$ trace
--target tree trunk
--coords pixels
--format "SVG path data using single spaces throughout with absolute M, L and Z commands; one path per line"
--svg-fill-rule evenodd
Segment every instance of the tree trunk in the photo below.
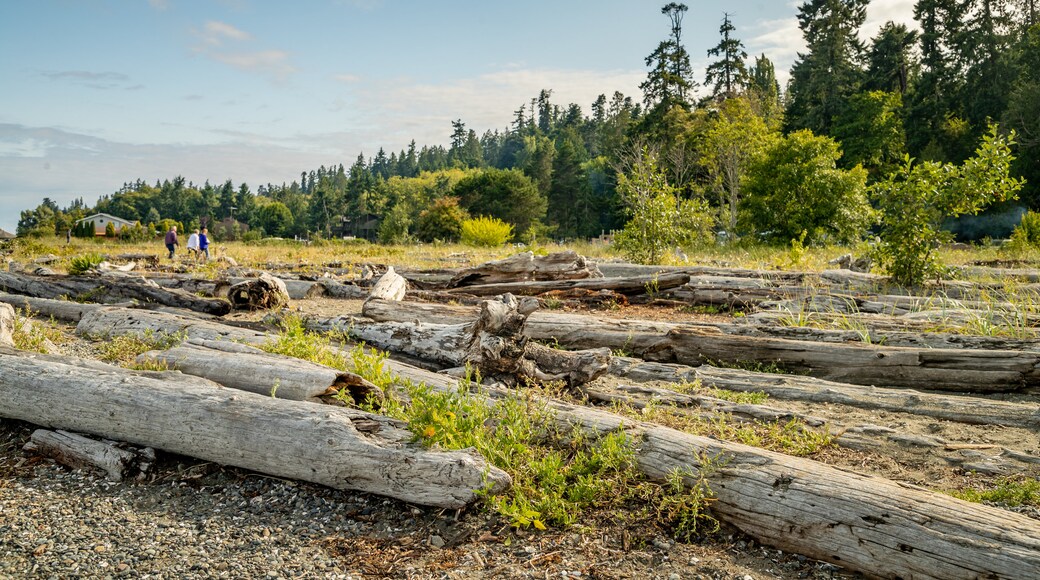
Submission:
M 271 354 L 247 345 L 226 341 L 194 340 L 164 351 L 150 351 L 138 356 L 138 362 L 160 362 L 173 370 L 208 379 L 228 387 L 289 400 L 317 402 L 344 389 L 358 405 L 369 399 L 382 400 L 382 393 L 378 387 L 354 373 L 338 370 L 292 357 Z
M 500 260 L 488 262 L 476 267 L 464 270 L 455 275 L 447 284 L 446 288 L 525 281 L 570 280 L 603 277 L 596 266 L 572 250 L 537 257 L 530 251 L 522 253 Z
M 0 416 L 48 427 L 88 433 L 283 477 L 308 481 L 340 489 L 351 489 L 384 495 L 417 504 L 459 509 L 476 499 L 476 491 L 487 486 L 498 492 L 509 486 L 509 475 L 488 465 L 482 458 L 463 452 L 432 452 L 408 443 L 412 435 L 396 420 L 347 408 L 302 404 L 191 381 L 181 381 L 141 376 L 114 368 L 106 372 L 0 353 L 0 371 L 4 384 L 4 396 L 0 398 Z
M 641 320 L 597 318 L 585 315 L 537 312 L 528 317 L 523 333 L 536 340 L 555 341 L 564 347 L 577 349 L 604 348 L 623 351 L 648 360 L 696 365 L 714 361 L 736 364 L 778 365 L 785 369 L 809 374 L 815 377 L 855 384 L 895 386 L 954 391 L 1002 392 L 1040 384 L 1040 352 L 952 348 L 932 348 L 939 343 L 926 344 L 916 347 L 894 347 L 863 343 L 860 334 L 850 331 L 829 331 L 807 328 L 750 328 L 744 325 L 681 324 Z M 465 313 L 464 308 L 410 303 L 387 303 L 370 299 L 363 310 L 365 316 L 378 320 L 421 320 L 438 310 L 442 320 Z M 792 335 L 801 338 L 826 338 L 832 342 L 791 340 Z M 962 346 L 970 340 L 951 341 L 945 346 Z M 355 332 L 364 332 L 361 322 L 354 325 Z M 855 338 L 859 343 L 841 342 Z
M 129 300 L 135 300 L 191 310 L 220 316 L 230 312 L 231 306 L 226 300 L 203 298 L 175 289 L 163 289 L 140 278 L 122 277 L 118 279 L 97 277 L 52 276 L 41 278 L 17 274 L 0 272 L 0 290 L 41 298 L 51 298 L 88 299 L 95 302 L 119 302 Z
M 610 290 L 627 295 L 653 294 L 683 285 L 689 280 L 689 275 L 680 272 L 656 275 L 621 278 L 593 278 L 577 280 L 533 281 L 487 284 L 471 286 L 448 290 L 450 292 L 459 291 L 480 296 L 491 296 L 509 293 L 521 295 L 536 295 L 552 291 L 576 289 L 603 290 Z
M 408 284 L 407 280 L 395 272 L 393 267 L 389 267 L 387 271 L 376 283 L 369 292 L 369 299 L 376 298 L 392 301 L 398 301 L 402 300 L 407 290 Z
M 22 448 L 26 451 L 53 458 L 57 462 L 75 469 L 98 469 L 105 473 L 109 481 L 121 482 L 128 476 L 144 475 L 156 458 L 153 450 L 149 447 L 140 452 L 119 448 L 114 444 L 88 438 L 78 434 L 60 430 L 56 431 L 37 429 L 32 433 L 30 441 Z
M 644 361 L 632 358 L 614 357 L 611 364 L 611 375 L 639 381 L 699 382 L 706 386 L 741 392 L 763 392 L 776 399 L 839 404 L 865 409 L 907 413 L 970 424 L 1011 426 L 1036 430 L 1040 428 L 1040 407 L 1034 404 L 1019 403 L 966 396 L 957 396 L 903 389 L 891 389 L 845 384 L 801 376 L 764 373 L 714 367 L 706 365 L 695 367 Z

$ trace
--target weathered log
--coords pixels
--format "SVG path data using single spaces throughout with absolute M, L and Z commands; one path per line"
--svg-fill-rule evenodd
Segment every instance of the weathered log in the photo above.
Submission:
M 111 259 L 125 262 L 144 262 L 151 267 L 155 267 L 159 265 L 159 256 L 155 254 L 133 253 L 124 253 L 113 256 Z
M 247 345 L 227 341 L 193 340 L 176 347 L 161 351 L 150 351 L 138 356 L 138 362 L 163 362 L 168 368 L 208 379 L 228 387 L 290 400 L 320 402 L 322 398 L 344 391 L 359 405 L 369 399 L 377 401 L 382 400 L 383 394 L 379 388 L 358 375 L 291 357 L 272 354 Z
M 1025 578 L 1040 565 L 1040 524 L 1019 514 L 966 502 L 875 477 L 865 477 L 803 459 L 796 459 L 750 447 L 693 436 L 596 410 L 552 402 L 550 418 L 557 426 L 569 430 L 577 426 L 588 432 L 604 434 L 625 428 L 636 441 L 638 467 L 650 476 L 663 479 L 675 470 L 699 470 L 706 458 L 710 460 L 704 475 L 719 499 L 712 505 L 715 514 L 769 545 L 830 562 L 879 578 Z M 190 335 L 213 323 L 189 324 L 159 320 L 176 317 L 149 312 L 130 312 L 147 319 L 126 320 L 118 331 L 138 331 L 146 326 L 156 330 L 182 328 Z M 435 390 L 453 391 L 459 387 L 452 379 L 389 360 L 384 364 L 404 377 L 425 383 Z M 486 392 L 503 397 L 504 392 L 488 388 Z M 229 328 L 227 335 L 247 332 Z
M 406 279 L 395 272 L 393 267 L 389 267 L 383 276 L 382 275 L 369 292 L 369 299 L 375 298 L 392 301 L 399 301 L 403 298 L 407 290 L 408 283 Z
M 424 505 L 457 508 L 476 500 L 476 491 L 486 487 L 498 492 L 509 485 L 509 475 L 487 464 L 481 457 L 464 452 L 431 452 L 408 443 L 412 436 L 398 421 L 348 408 L 310 405 L 224 388 L 215 383 L 179 382 L 146 377 L 116 370 L 86 372 L 80 367 L 0 354 L 0 374 L 3 378 L 4 396 L 0 398 L 0 415 L 48 427 L 83 432 L 279 476 L 314 482 L 335 488 L 366 491 Z
M 368 290 L 360 287 L 352 283 L 346 283 L 327 278 L 321 278 L 317 281 L 325 290 L 325 294 L 331 298 L 346 299 L 365 299 L 369 294 Z
M 197 311 L 209 314 L 222 315 L 230 312 L 231 305 L 225 300 L 203 298 L 175 289 L 164 289 L 141 278 L 126 278 L 112 279 L 104 277 L 51 276 L 46 278 L 41 278 L 18 274 L 0 272 L 0 290 L 41 298 L 87 298 L 95 302 L 120 302 L 128 300 L 135 300 Z
M 156 458 L 153 450 L 149 447 L 140 452 L 119 448 L 115 444 L 97 440 L 63 430 L 52 431 L 45 429 L 37 429 L 32 433 L 30 441 L 23 446 L 24 450 L 51 458 L 64 465 L 77 469 L 95 469 L 103 471 L 110 481 L 122 481 L 129 476 L 138 476 L 146 473 Z
M 218 285 L 218 293 L 229 294 L 232 288 L 244 283 L 254 283 L 265 275 L 280 282 L 284 287 L 287 297 L 293 300 L 300 300 L 320 297 L 325 295 L 325 287 L 313 281 L 293 279 L 283 276 L 275 276 L 266 272 L 262 272 L 254 278 L 231 277 L 224 284 Z
M 977 397 L 948 395 L 904 389 L 893 389 L 845 384 L 802 376 L 765 373 L 720 368 L 704 365 L 696 367 L 644 361 L 625 357 L 613 357 L 610 374 L 637 381 L 700 382 L 704 385 L 740 392 L 763 392 L 776 399 L 839 404 L 865 409 L 907 413 L 970 424 L 995 425 L 1040 429 L 1040 405 L 996 400 Z
M 739 325 L 683 324 L 642 320 L 597 318 L 591 316 L 537 311 L 526 320 L 523 333 L 536 340 L 555 341 L 564 347 L 577 349 L 606 348 L 628 352 L 648 360 L 696 365 L 711 362 L 777 364 L 788 370 L 807 373 L 815 377 L 855 384 L 896 386 L 954 391 L 1003 392 L 1040 384 L 1040 352 L 957 348 L 897 347 L 862 343 L 862 337 L 852 331 L 827 331 L 802 327 L 754 329 Z M 447 316 L 466 310 L 442 305 L 417 306 L 413 303 L 388 303 L 371 299 L 366 304 L 362 314 L 375 320 L 426 320 L 422 317 L 438 309 Z M 792 341 L 791 336 L 800 338 L 827 337 L 835 342 Z M 354 332 L 363 332 L 361 322 L 355 324 Z M 787 338 L 774 337 L 787 332 Z
M 13 334 L 15 326 L 15 309 L 10 305 L 5 303 L 0 305 L 0 345 L 13 346 L 14 342 Z
M 568 280 L 603 277 L 596 266 L 572 250 L 540 256 L 535 256 L 530 250 L 501 260 L 492 261 L 461 271 L 448 281 L 446 288 L 525 281 Z
M 288 305 L 290 300 L 289 294 L 283 281 L 264 272 L 258 278 L 247 280 L 233 284 L 228 289 L 227 296 L 233 309 L 246 310 L 260 310 L 273 309 Z
M 483 296 L 491 296 L 509 293 L 520 295 L 535 295 L 553 291 L 576 289 L 609 290 L 627 295 L 652 294 L 683 285 L 690 279 L 688 274 L 679 272 L 624 278 L 592 278 L 576 280 L 534 281 L 477 285 L 448 290 L 448 292 L 462 292 Z

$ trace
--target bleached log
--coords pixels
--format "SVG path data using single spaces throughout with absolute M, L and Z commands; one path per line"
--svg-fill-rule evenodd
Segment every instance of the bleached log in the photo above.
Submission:
M 1040 352 L 1033 350 L 964 349 L 962 340 L 957 348 L 934 348 L 929 344 L 898 347 L 862 343 L 862 337 L 852 331 L 830 331 L 801 327 L 756 329 L 741 325 L 674 323 L 643 320 L 599 318 L 585 315 L 537 311 L 526 320 L 523 332 L 532 339 L 557 342 L 566 348 L 579 349 L 606 348 L 623 351 L 653 361 L 697 365 L 713 361 L 736 363 L 778 364 L 785 369 L 807 373 L 815 377 L 855 384 L 896 386 L 953 391 L 1002 392 L 1040 384 Z M 363 310 L 365 316 L 378 320 L 418 320 L 439 308 L 444 317 L 461 313 L 464 309 L 439 305 L 416 306 L 410 302 L 392 303 L 369 300 Z M 354 332 L 364 332 L 362 323 L 355 323 Z M 830 342 L 814 342 L 805 338 L 824 338 Z
M 720 368 L 704 365 L 696 367 L 644 361 L 626 357 L 613 357 L 610 374 L 637 381 L 699 382 L 703 385 L 741 392 L 763 392 L 776 399 L 839 404 L 865 409 L 907 413 L 970 424 L 995 425 L 1040 429 L 1040 405 L 996 400 L 979 397 L 946 395 L 906 389 L 893 389 L 845 384 L 802 376 L 765 373 Z
M 104 277 L 51 276 L 42 278 L 18 274 L 0 272 L 0 290 L 34 297 L 55 299 L 60 298 L 77 298 L 88 297 L 95 302 L 120 302 L 128 300 L 135 300 L 197 311 L 209 314 L 222 315 L 230 312 L 231 305 L 224 300 L 199 297 L 176 289 L 164 289 L 142 278 L 124 277 L 116 279 Z
M 293 279 L 281 276 L 276 276 L 266 273 L 262 273 L 254 278 L 249 278 L 233 277 L 228 279 L 225 284 L 218 285 L 217 290 L 219 292 L 228 293 L 232 287 L 244 283 L 253 283 L 265 274 L 271 278 L 277 279 L 284 287 L 287 297 L 293 300 L 298 300 L 314 298 L 324 296 L 326 292 L 324 286 L 314 281 L 302 280 Z
M 85 371 L 80 367 L 0 354 L 0 374 L 3 378 L 4 396 L 0 398 L 0 417 L 18 419 L 46 427 L 87 433 L 292 479 L 308 481 L 336 488 L 370 492 L 422 505 L 460 508 L 476 499 L 476 491 L 486 487 L 498 492 L 509 486 L 509 476 L 469 452 L 431 452 L 409 443 L 411 435 L 398 421 L 348 408 L 304 404 L 225 388 L 217 384 L 160 379 L 119 371 Z
M 451 289 L 447 292 L 462 292 L 482 296 L 491 296 L 509 293 L 520 295 L 536 295 L 552 291 L 578 289 L 599 290 L 609 290 L 627 295 L 651 294 L 681 286 L 689 280 L 689 274 L 679 272 L 656 275 L 622 278 L 591 278 L 576 280 L 532 281 L 476 285 Z
M 8 304 L 0 304 L 0 345 L 13 346 L 14 342 L 13 334 L 15 325 L 15 311 L 13 307 Z
M 406 279 L 395 272 L 394 267 L 389 267 L 385 273 L 376 283 L 371 289 L 369 293 L 369 299 L 376 298 L 393 301 L 402 300 L 407 289 L 408 283 Z
M 244 344 L 225 341 L 195 340 L 163 351 L 150 351 L 138 356 L 138 363 L 151 362 L 164 363 L 168 368 L 208 379 L 228 387 L 289 400 L 320 402 L 322 398 L 345 390 L 358 405 L 368 400 L 382 400 L 382 392 L 378 387 L 358 375 L 291 357 L 272 354 Z
M 352 283 L 346 283 L 331 279 L 325 278 L 321 278 L 316 282 L 323 287 L 326 295 L 332 298 L 345 299 L 364 299 L 368 297 L 369 291 Z
M 77 469 L 97 469 L 103 471 L 109 480 L 117 482 L 122 481 L 130 475 L 137 475 L 146 471 L 155 458 L 154 451 L 138 453 L 126 449 L 122 449 L 111 443 L 95 440 L 78 434 L 60 430 L 37 429 L 32 433 L 30 441 L 23 446 L 24 450 L 51 458 L 64 465 Z
M 530 251 L 514 255 L 501 260 L 490 261 L 475 267 L 466 269 L 454 275 L 445 287 L 452 288 L 467 286 L 537 280 L 568 280 L 592 278 L 603 278 L 597 267 L 572 250 L 540 256 L 536 256 Z

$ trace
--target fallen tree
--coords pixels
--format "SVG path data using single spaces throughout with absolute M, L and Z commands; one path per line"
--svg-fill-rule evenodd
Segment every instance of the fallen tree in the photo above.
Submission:
M 44 429 L 37 429 L 32 434 L 29 442 L 22 447 L 26 451 L 53 458 L 57 462 L 75 469 L 96 469 L 104 472 L 110 481 L 122 481 L 130 476 L 139 477 L 146 474 L 156 459 L 154 450 L 150 448 L 138 450 L 120 448 L 115 443 L 100 441 L 62 430 L 52 431 Z
M 179 373 L 166 373 L 162 378 L 131 373 L 115 367 L 103 371 L 0 352 L 0 374 L 3 378 L 4 396 L 0 398 L 0 416 L 26 421 L 37 425 L 92 434 L 278 476 L 308 481 L 336 488 L 371 492 L 422 505 L 457 508 L 474 501 L 478 489 L 502 490 L 509 486 L 509 476 L 467 452 L 434 452 L 409 443 L 412 436 L 397 420 L 348 408 L 304 404 L 226 388 L 203 379 L 178 380 Z
M 681 272 L 657 275 L 641 276 L 625 278 L 592 278 L 573 280 L 559 280 L 508 282 L 466 286 L 447 290 L 449 292 L 460 292 L 482 296 L 493 296 L 507 293 L 530 296 L 555 291 L 562 291 L 575 289 L 600 290 L 609 290 L 626 295 L 635 295 L 659 292 L 684 285 L 689 279 L 689 275 Z
M 228 387 L 289 400 L 318 402 L 344 391 L 357 405 L 370 400 L 379 401 L 383 395 L 378 387 L 356 374 L 331 368 L 292 357 L 271 354 L 251 346 L 235 342 L 196 339 L 166 350 L 149 351 L 138 356 L 138 363 L 158 363 L 168 368 L 208 379 Z
M 569 280 L 593 278 L 603 278 L 596 266 L 572 250 L 540 256 L 535 256 L 530 250 L 501 260 L 487 262 L 478 266 L 461 271 L 448 281 L 447 288 L 536 280 Z
M 933 344 L 900 347 L 866 344 L 854 331 L 830 331 L 808 328 L 765 327 L 761 329 L 737 324 L 682 324 L 644 320 L 598 318 L 585 315 L 537 312 L 528 317 L 523 332 L 532 339 L 555 342 L 567 348 L 581 349 L 606 348 L 627 352 L 648 360 L 696 365 L 713 362 L 740 364 L 778 365 L 787 370 L 807 373 L 815 377 L 855 384 L 897 386 L 938 390 L 985 392 L 1004 392 L 1040 384 L 1040 352 L 987 349 L 933 348 Z M 471 311 L 464 308 L 404 302 L 384 302 L 374 298 L 365 303 L 362 314 L 383 324 L 403 324 L 420 322 L 434 318 L 441 322 L 457 317 L 464 320 Z M 360 321 L 353 321 L 352 333 L 364 333 L 367 325 Z M 826 338 L 831 341 L 795 340 L 791 338 Z M 322 321 L 314 321 L 315 327 L 323 327 Z
M 60 298 L 87 300 L 93 302 L 119 302 L 134 300 L 196 311 L 219 316 L 229 313 L 232 306 L 225 300 L 201 297 L 176 289 L 164 289 L 142 278 L 128 277 L 100 277 L 56 276 L 37 277 L 0 271 L 0 290 L 34 297 L 55 299 Z

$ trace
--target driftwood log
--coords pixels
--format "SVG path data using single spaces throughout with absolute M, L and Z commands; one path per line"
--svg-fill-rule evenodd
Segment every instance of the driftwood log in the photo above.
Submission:
M 491 261 L 472 268 L 465 269 L 452 277 L 447 284 L 446 288 L 537 280 L 570 280 L 603 277 L 595 265 L 590 263 L 582 256 L 571 250 L 536 257 L 530 250 L 501 260 Z
M 645 294 L 652 294 L 684 285 L 689 279 L 689 275 L 680 272 L 624 278 L 590 278 L 575 280 L 559 280 L 537 281 L 507 282 L 467 286 L 448 290 L 448 292 L 462 292 L 482 296 L 492 296 L 508 293 L 531 296 L 553 291 L 562 291 L 574 289 L 601 290 L 610 290 L 627 296 Z
M 4 396 L 0 398 L 0 415 L 48 427 L 87 433 L 283 477 L 314 482 L 336 488 L 370 492 L 424 505 L 457 508 L 474 501 L 478 489 L 502 490 L 509 485 L 509 475 L 489 465 L 480 457 L 464 452 L 433 452 L 409 443 L 412 435 L 396 420 L 347 408 L 304 404 L 225 388 L 204 380 L 176 381 L 168 372 L 164 379 L 138 375 L 115 368 L 103 371 L 0 353 L 0 374 L 3 378 Z
M 718 500 L 712 506 L 716 515 L 767 544 L 846 567 L 875 578 L 1024 578 L 1040 567 L 1040 523 L 1011 512 L 959 500 L 881 478 L 864 476 L 803 459 L 799 459 L 740 445 L 695 436 L 584 407 L 550 402 L 552 422 L 568 431 L 576 425 L 591 434 L 605 434 L 624 428 L 636 441 L 638 467 L 649 476 L 662 479 L 676 469 L 697 471 L 710 459 L 705 475 Z M 155 330 L 182 329 L 189 334 L 221 334 L 215 323 L 152 312 L 127 311 L 134 319 L 118 316 L 115 308 L 86 315 L 81 323 L 105 319 L 121 325 L 109 327 L 112 332 L 141 332 L 146 326 Z M 453 391 L 459 387 L 454 380 L 388 359 L 385 364 L 406 378 L 424 382 L 435 390 Z M 245 330 L 225 327 L 224 336 L 259 339 Z M 489 393 L 504 396 L 506 392 L 487 387 Z
M 254 279 L 245 280 L 231 285 L 227 291 L 227 297 L 233 309 L 240 310 L 263 310 L 279 308 L 289 304 L 290 298 L 284 281 L 265 273 Z
M 577 349 L 606 348 L 625 351 L 648 360 L 696 365 L 712 362 L 777 364 L 788 370 L 807 373 L 815 377 L 855 384 L 895 386 L 953 391 L 1002 392 L 1040 384 L 1040 352 L 991 349 L 935 348 L 928 344 L 916 347 L 896 347 L 841 341 L 859 339 L 855 332 L 827 331 L 808 328 L 768 328 L 757 331 L 745 325 L 682 324 L 643 320 L 598 318 L 590 316 L 537 311 L 527 319 L 523 332 L 532 339 L 557 342 L 564 347 Z M 467 311 L 464 307 L 406 302 L 389 303 L 373 299 L 365 303 L 363 315 L 378 321 L 424 321 L 433 316 L 440 322 L 465 319 Z M 831 341 L 793 340 L 799 338 L 829 337 Z M 361 333 L 362 324 L 357 323 L 354 330 Z
M 155 451 L 149 447 L 140 450 L 120 448 L 114 443 L 92 439 L 79 434 L 60 430 L 37 429 L 32 434 L 29 442 L 22 446 L 24 450 L 51 458 L 60 463 L 75 469 L 96 469 L 104 472 L 109 480 L 118 482 L 130 477 L 140 477 L 147 473 L 156 459 Z
M 371 399 L 382 400 L 382 393 L 378 387 L 358 375 L 291 357 L 272 354 L 251 346 L 230 341 L 193 340 L 176 347 L 161 351 L 150 351 L 138 356 L 138 362 L 163 363 L 168 368 L 208 379 L 228 387 L 289 400 L 317 402 L 343 391 L 359 404 Z
M 199 297 L 176 289 L 164 289 L 141 278 L 127 277 L 113 278 L 103 277 L 53 276 L 43 278 L 19 274 L 0 272 L 0 289 L 7 292 L 42 298 L 58 299 L 63 297 L 71 299 L 88 299 L 93 302 L 119 302 L 134 300 L 196 311 L 220 316 L 229 313 L 232 306 L 225 300 Z

